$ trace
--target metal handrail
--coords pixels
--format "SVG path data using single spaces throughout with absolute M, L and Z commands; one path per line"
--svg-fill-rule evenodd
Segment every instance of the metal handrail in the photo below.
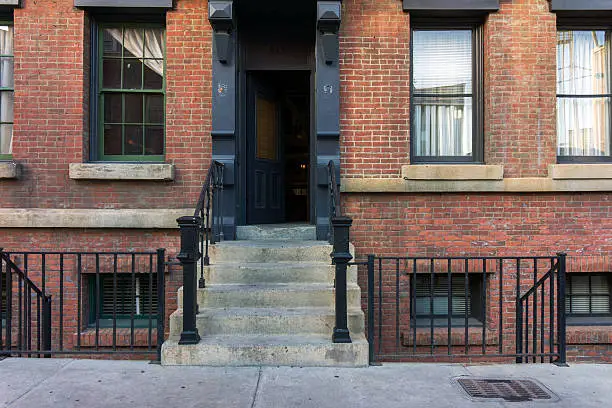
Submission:
M 194 214 L 194 217 L 200 217 L 201 221 L 200 230 L 200 249 L 202 256 L 200 257 L 201 267 L 201 274 L 198 287 L 202 288 L 205 286 L 204 275 L 204 266 L 210 265 L 209 250 L 209 245 L 213 244 L 224 239 L 223 224 L 223 190 L 224 164 L 218 161 L 213 160 L 208 170 L 206 178 L 201 190 Z
M 334 217 L 340 217 L 342 213 L 340 205 L 340 199 L 337 180 L 336 179 L 336 171 L 335 164 L 331 159 L 327 165 L 328 175 L 328 181 L 329 203 L 329 223 L 328 240 L 332 245 L 334 239 L 332 221 Z

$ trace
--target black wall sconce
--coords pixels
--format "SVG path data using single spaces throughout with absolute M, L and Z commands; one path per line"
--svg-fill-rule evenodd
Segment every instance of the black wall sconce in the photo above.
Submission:
M 230 58 L 233 40 L 232 35 L 232 31 L 234 27 L 233 12 L 233 1 L 229 0 L 223 1 L 209 1 L 208 8 L 208 14 L 209 21 L 213 29 L 213 39 L 216 51 L 216 57 L 220 63 L 226 63 Z

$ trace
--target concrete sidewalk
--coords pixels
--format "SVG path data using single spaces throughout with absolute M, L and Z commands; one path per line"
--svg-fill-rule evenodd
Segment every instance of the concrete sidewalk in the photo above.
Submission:
M 612 407 L 612 365 L 575 365 L 565 368 L 547 364 L 537 365 L 507 365 L 471 366 L 440 364 L 387 364 L 382 366 L 355 369 L 327 368 L 253 367 L 238 368 L 188 367 L 163 367 L 145 362 L 53 359 L 28 359 L 8 358 L 0 362 L 0 407 L 88 407 L 155 407 L 284 408 L 298 407 L 315 408 L 364 407 L 404 408 L 409 407 L 545 407 Z M 479 402 L 471 401 L 451 379 L 468 375 L 483 377 L 512 377 L 537 379 L 561 398 L 555 402 L 509 402 L 497 400 Z

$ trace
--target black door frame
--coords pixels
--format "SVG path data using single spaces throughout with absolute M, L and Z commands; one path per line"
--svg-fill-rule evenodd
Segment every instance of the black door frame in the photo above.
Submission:
M 240 30 L 236 21 L 235 0 L 215 0 L 209 2 L 209 20 L 213 29 L 212 94 L 212 158 L 227 165 L 224 174 L 225 204 L 223 209 L 224 231 L 226 239 L 235 239 L 236 226 L 246 224 L 246 166 L 244 161 L 246 156 L 245 102 L 246 76 L 244 50 L 239 41 Z M 315 55 L 311 64 L 291 67 L 283 66 L 282 69 L 310 70 L 311 74 L 310 185 L 310 223 L 317 225 L 317 239 L 326 239 L 329 227 L 328 220 L 327 162 L 334 160 L 338 174 L 340 170 L 339 80 L 339 41 L 338 36 L 341 12 L 341 1 L 316 1 L 316 25 L 314 21 L 312 27 L 315 32 L 314 51 Z M 278 66 L 269 70 L 280 70 Z

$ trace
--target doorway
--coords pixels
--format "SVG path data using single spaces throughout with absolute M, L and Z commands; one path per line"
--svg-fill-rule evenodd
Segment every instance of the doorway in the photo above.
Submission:
M 310 201 L 310 189 L 311 77 L 311 71 L 305 70 L 252 70 L 247 72 L 246 127 L 247 176 L 246 215 L 247 224 L 258 224 L 300 222 L 309 222 L 311 218 Z

